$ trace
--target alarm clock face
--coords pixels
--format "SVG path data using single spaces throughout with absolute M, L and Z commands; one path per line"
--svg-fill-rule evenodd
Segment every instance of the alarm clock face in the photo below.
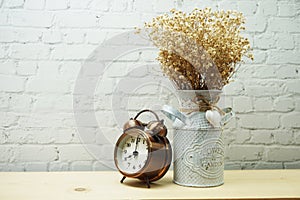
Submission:
M 143 133 L 140 129 L 135 128 L 129 130 L 120 138 L 118 142 L 116 156 L 116 157 L 118 169 L 127 174 L 133 174 L 137 173 L 143 169 L 143 168 L 146 164 L 148 159 L 149 145 L 147 139 Z

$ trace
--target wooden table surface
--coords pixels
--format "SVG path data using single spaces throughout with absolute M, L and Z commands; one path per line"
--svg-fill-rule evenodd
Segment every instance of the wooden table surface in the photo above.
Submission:
M 195 188 L 179 186 L 172 182 L 172 172 L 168 172 L 167 175 L 157 182 L 151 184 L 150 190 L 140 181 L 133 179 L 125 179 L 123 185 L 119 182 L 122 176 L 117 172 L 108 171 L 100 172 L 0 172 L 0 200 L 52 200 L 65 199 L 63 200 L 102 199 L 260 199 L 264 198 L 283 199 L 296 198 L 300 199 L 300 170 L 247 170 L 243 171 L 238 170 L 234 171 L 225 171 L 225 184 L 219 187 L 207 188 Z

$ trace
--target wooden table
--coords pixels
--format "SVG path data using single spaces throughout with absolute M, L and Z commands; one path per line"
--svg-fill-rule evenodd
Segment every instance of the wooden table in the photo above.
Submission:
M 283 199 L 296 198 L 300 199 L 300 170 L 249 170 L 245 171 L 225 171 L 225 184 L 219 187 L 207 188 L 195 188 L 179 186 L 172 182 L 172 172 L 170 172 L 162 179 L 152 184 L 149 190 L 144 184 L 134 179 L 125 179 L 123 185 L 119 182 L 122 176 L 117 172 L 16 172 L 0 172 L 0 200 L 56 200 L 60 199 L 69 200 L 79 200 L 87 199 L 91 200 L 95 199 L 100 200 L 105 199 L 260 199 L 264 198 L 271 199 Z

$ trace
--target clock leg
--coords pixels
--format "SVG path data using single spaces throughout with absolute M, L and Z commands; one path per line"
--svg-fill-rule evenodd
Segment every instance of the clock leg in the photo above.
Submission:
M 123 182 L 124 181 L 126 177 L 124 175 L 123 177 L 120 181 L 122 184 Z
M 145 181 L 148 188 L 150 188 L 150 184 L 149 179 L 150 178 L 146 177 Z

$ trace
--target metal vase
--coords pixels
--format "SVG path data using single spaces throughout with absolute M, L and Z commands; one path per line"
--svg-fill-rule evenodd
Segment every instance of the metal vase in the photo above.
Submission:
M 206 97 L 207 101 L 215 101 L 221 93 L 221 91 L 195 91 L 187 90 L 185 91 L 179 90 L 178 94 L 181 99 L 181 112 L 170 106 L 164 106 L 162 111 L 167 117 L 173 121 L 174 133 L 173 141 L 174 157 L 174 168 L 173 181 L 177 184 L 184 186 L 201 187 L 210 187 L 222 185 L 224 182 L 224 147 L 222 130 L 221 126 L 227 122 L 233 115 L 233 114 L 230 108 L 222 109 L 226 113 L 223 117 L 223 120 L 218 127 L 212 125 L 205 117 L 205 112 L 197 111 L 197 105 L 195 105 L 193 99 L 200 94 Z M 184 111 L 189 111 L 188 113 Z
M 179 129 L 175 129 L 174 136 L 173 144 L 174 154 L 174 162 L 173 181 L 177 184 L 185 186 L 202 187 L 209 187 L 222 185 L 224 182 L 223 174 L 224 170 L 224 150 L 223 137 L 221 129 L 202 129 L 195 130 Z

